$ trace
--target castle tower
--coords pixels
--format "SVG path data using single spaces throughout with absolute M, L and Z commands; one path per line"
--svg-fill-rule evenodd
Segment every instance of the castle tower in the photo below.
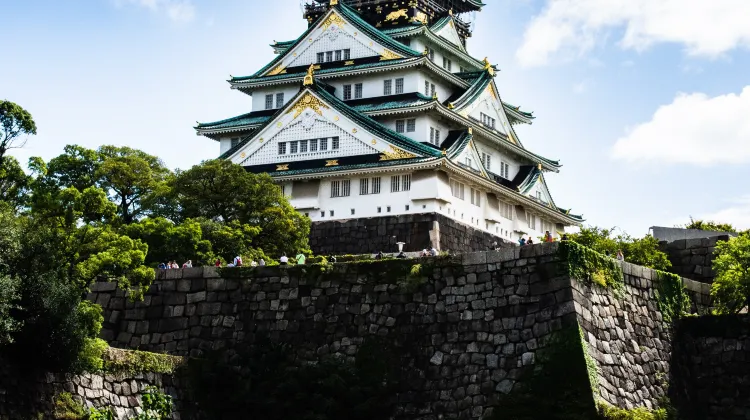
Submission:
M 556 236 L 567 226 L 580 224 L 582 218 L 556 206 L 545 180 L 545 174 L 560 172 L 560 163 L 526 149 L 513 129 L 517 124 L 532 124 L 534 115 L 504 101 L 494 81 L 498 70 L 487 60 L 475 59 L 466 49 L 466 38 L 471 35 L 471 26 L 465 17 L 480 10 L 483 4 L 477 0 L 416 0 L 392 2 L 381 0 L 305 0 L 303 9 L 310 26 L 299 38 L 271 45 L 279 56 L 250 76 L 231 77 L 230 87 L 253 97 L 251 112 L 220 121 L 197 125 L 197 133 L 219 142 L 221 157 L 244 166 L 250 172 L 271 174 L 296 208 L 312 219 L 314 227 L 330 221 L 356 220 L 399 216 L 399 221 L 425 220 L 425 215 L 467 228 L 484 240 L 515 242 L 522 236 L 540 237 L 548 230 Z M 406 249 L 422 249 L 424 240 L 414 240 Z M 335 252 L 362 252 L 348 247 Z M 429 242 L 441 242 L 431 231 Z M 388 229 L 380 236 L 392 236 Z

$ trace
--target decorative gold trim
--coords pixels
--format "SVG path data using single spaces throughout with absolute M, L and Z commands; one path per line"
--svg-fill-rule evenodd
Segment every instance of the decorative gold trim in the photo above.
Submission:
M 348 60 L 350 61 L 347 61 L 343 64 L 346 66 L 354 65 L 355 62 L 352 60 Z
M 289 170 L 289 164 L 283 164 L 281 165 L 277 165 L 276 170 L 277 171 L 285 171 Z
M 342 27 L 348 23 L 336 13 L 332 13 L 323 23 L 324 30 L 328 30 L 331 26 L 335 24 L 336 25 L 340 28 L 344 28 Z
M 307 75 L 304 77 L 303 86 L 309 86 L 313 85 L 314 81 L 314 72 L 315 68 L 313 64 L 311 64 L 307 71 Z
M 282 74 L 286 74 L 288 72 L 287 71 L 283 64 L 281 64 L 275 68 L 270 72 L 266 75 L 271 76 Z
M 329 5 L 332 6 L 338 5 L 338 0 L 330 0 L 330 1 Z
M 453 102 L 450 102 L 448 105 L 448 109 L 452 109 L 451 110 L 455 108 L 455 106 Z
M 427 16 L 422 12 L 417 12 L 412 20 L 412 21 L 416 23 L 420 23 L 423 25 L 427 25 L 428 21 Z
M 442 150 L 442 156 L 446 156 L 447 154 L 446 150 L 444 147 Z
M 322 116 L 322 112 L 321 109 L 331 109 L 327 105 L 308 92 L 298 100 L 295 105 L 288 110 L 287 114 L 294 112 L 293 119 L 296 119 L 305 109 L 309 108 L 316 112 L 318 115 Z
M 468 127 L 468 134 L 473 135 L 473 127 Z
M 334 116 L 334 121 L 337 122 L 341 119 L 340 118 L 339 116 Z
M 398 10 L 390 13 L 386 16 L 385 20 L 386 22 L 395 21 L 402 17 L 408 19 L 408 9 L 400 9 Z
M 488 89 L 493 97 L 497 100 L 499 100 L 499 96 L 492 82 L 490 82 L 488 86 Z
M 277 125 L 278 128 L 281 128 L 282 127 L 282 123 L 280 122 L 278 122 Z
M 353 128 L 352 131 L 353 134 L 355 134 L 359 131 L 358 130 L 357 128 Z
M 246 153 L 244 152 L 243 151 L 240 155 L 241 158 L 245 158 L 246 157 Z
M 380 161 L 387 161 L 392 160 L 407 159 L 416 157 L 417 156 L 410 153 L 394 147 L 390 144 L 389 149 L 390 150 L 382 152 L 380 157 Z
M 484 66 L 484 70 L 488 72 L 491 75 L 489 76 L 494 76 L 495 74 L 495 72 L 492 66 L 487 57 L 485 57 L 484 61 L 483 59 Z
M 401 58 L 400 56 L 388 50 L 384 50 L 382 54 L 381 53 L 380 61 L 392 60 Z
M 259 143 L 263 143 L 264 139 L 262 138 L 260 138 L 259 141 Z
M 339 166 L 338 159 L 335 160 L 327 160 L 325 166 L 326 167 L 335 166 Z

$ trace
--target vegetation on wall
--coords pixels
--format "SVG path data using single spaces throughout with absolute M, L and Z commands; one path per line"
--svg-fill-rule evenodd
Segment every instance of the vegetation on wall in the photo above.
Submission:
M 143 372 L 159 373 L 164 374 L 173 374 L 180 367 L 184 365 L 185 361 L 183 357 L 173 356 L 165 354 L 147 352 L 136 350 L 131 351 L 112 348 L 108 348 L 103 355 L 103 361 L 102 370 L 107 373 L 120 373 L 135 374 Z
M 713 264 L 716 275 L 711 290 L 716 314 L 736 314 L 749 307 L 750 303 L 750 233 L 744 232 L 738 236 L 727 241 L 717 242 Z
M 690 312 L 691 303 L 680 276 L 674 274 L 661 271 L 656 271 L 657 277 L 655 283 L 654 295 L 663 318 L 667 322 L 675 321 Z
M 601 228 L 594 226 L 582 227 L 579 233 L 568 234 L 568 238 L 573 241 L 600 253 L 614 258 L 620 249 L 623 253 L 625 261 L 642 266 L 660 270 L 666 270 L 672 265 L 666 254 L 659 249 L 657 239 L 650 235 L 646 235 L 642 238 L 635 238 L 623 232 L 615 235 L 616 228 Z
M 737 229 L 733 225 L 726 223 L 719 223 L 712 221 L 706 221 L 699 219 L 694 219 L 690 216 L 690 223 L 684 226 L 685 229 L 695 229 L 699 230 L 712 231 L 734 233 L 738 233 Z
M 589 282 L 607 288 L 611 288 L 618 293 L 623 289 L 624 283 L 622 270 L 617 261 L 601 254 L 592 249 L 572 241 L 564 241 L 560 243 L 558 252 L 563 262 L 567 275 L 580 281 Z
M 56 396 L 53 403 L 53 418 L 57 420 L 115 420 L 115 416 L 111 408 L 107 407 L 93 407 L 88 409 L 79 402 L 70 393 L 64 392 Z M 163 393 L 154 387 L 147 387 L 141 395 L 141 412 L 134 417 L 131 417 L 127 420 L 167 420 L 172 418 L 172 413 L 174 408 L 172 397 Z
M 602 401 L 597 401 L 597 408 L 600 420 L 674 420 L 673 416 L 667 409 L 663 408 L 652 410 L 640 407 L 629 410 L 612 406 Z

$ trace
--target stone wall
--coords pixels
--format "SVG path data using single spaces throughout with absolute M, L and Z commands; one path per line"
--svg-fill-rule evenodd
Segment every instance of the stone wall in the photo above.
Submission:
M 626 285 L 622 296 L 616 298 L 611 291 L 569 278 L 563 269 L 556 243 L 461 255 L 457 257 L 335 264 L 333 270 L 321 275 L 318 267 L 274 267 L 230 269 L 203 268 L 162 271 L 143 302 L 132 303 L 106 283 L 96 284 L 89 298 L 105 307 L 104 337 L 114 346 L 200 357 L 206 350 L 238 348 L 263 337 L 294 345 L 301 357 L 311 359 L 334 353 L 352 356 L 368 337 L 384 337 L 407 348 L 402 362 L 418 378 L 399 393 L 396 411 L 402 419 L 479 418 L 498 403 L 498 396 L 515 392 L 525 380 L 524 372 L 534 365 L 538 351 L 548 345 L 556 331 L 581 327 L 597 366 L 602 399 L 623 407 L 642 405 L 653 407 L 665 392 L 669 374 L 671 334 L 653 298 L 655 276 L 652 271 L 623 262 Z M 693 306 L 700 307 L 705 300 L 703 288 L 693 286 Z M 416 280 L 408 275 L 414 264 L 422 264 L 422 278 Z M 591 399 L 591 390 L 587 387 L 578 393 Z
M 419 214 L 355 219 L 340 221 L 312 222 L 310 237 L 310 246 L 314 254 L 323 255 L 332 254 L 372 254 L 382 251 L 388 253 L 397 251 L 397 242 L 405 242 L 404 251 L 419 251 L 433 245 L 440 250 L 458 253 L 487 250 L 493 242 L 507 246 L 512 246 L 508 241 L 436 213 Z
M 734 316 L 688 318 L 681 320 L 677 326 L 675 343 L 672 360 L 674 381 L 672 392 L 672 399 L 678 406 L 685 420 L 746 420 L 750 418 L 750 316 L 746 314 Z
M 174 419 L 180 419 L 181 395 L 180 382 L 171 375 L 152 373 L 126 374 L 84 374 L 80 375 L 48 374 L 31 375 L 26 371 L 21 372 L 3 363 L 0 373 L 0 420 L 39 420 L 38 414 L 42 415 L 41 419 L 53 419 L 54 401 L 56 396 L 64 392 L 70 393 L 77 402 L 87 407 L 110 407 L 118 420 L 130 419 L 136 415 L 141 405 L 141 396 L 147 387 L 152 386 L 173 397 L 175 405 Z
M 714 257 L 713 255 L 717 241 L 729 241 L 729 235 L 722 235 L 708 238 L 684 239 L 678 240 L 671 242 L 660 242 L 659 246 L 667 255 L 672 265 L 670 271 L 683 277 L 707 283 L 712 283 L 715 276 L 712 266 Z

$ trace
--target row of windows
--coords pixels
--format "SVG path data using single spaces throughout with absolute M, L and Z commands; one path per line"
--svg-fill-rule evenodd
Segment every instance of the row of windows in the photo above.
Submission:
M 381 177 L 375 177 L 360 179 L 360 195 L 365 195 L 380 194 L 381 188 Z M 351 195 L 351 180 L 337 180 L 331 182 L 331 189 L 330 198 L 347 197 Z M 411 174 L 391 176 L 391 192 L 410 191 L 411 183 Z
M 329 140 L 331 140 L 330 150 L 337 150 L 340 146 L 340 137 L 333 137 L 331 138 L 325 138 L 305 140 L 282 142 L 278 143 L 278 155 L 305 153 L 323 151 L 329 150 Z
M 275 94 L 269 94 L 265 95 L 265 109 L 267 110 L 274 109 L 274 96 L 275 98 L 275 108 L 281 108 L 284 103 L 284 93 L 279 93 Z
M 363 83 L 358 83 L 354 85 L 354 99 L 361 99 L 363 95 Z M 343 86 L 343 99 L 348 100 L 352 99 L 352 84 L 348 84 Z
M 440 130 L 433 127 L 430 127 L 430 138 L 429 142 L 437 146 L 440 146 L 441 140 L 441 134 Z
M 345 60 L 349 60 L 351 57 L 351 49 L 344 49 L 342 50 L 320 52 L 317 53 L 317 62 L 318 64 L 326 62 L 338 61 Z
M 435 84 L 428 81 L 425 81 L 425 89 L 424 94 L 427 96 L 434 97 L 436 92 L 436 89 Z
M 509 163 L 502 161 L 500 163 L 500 170 L 498 175 L 506 179 L 510 179 L 509 176 Z M 491 155 L 484 153 L 482 153 L 482 162 L 487 170 L 493 171 L 491 163 Z
M 334 217 L 335 215 L 335 211 L 330 209 L 329 213 L 330 217 Z M 377 208 L 377 213 L 382 213 L 383 211 L 383 207 L 379 206 Z M 386 206 L 386 212 L 389 213 L 391 212 L 392 208 L 391 206 Z M 325 211 L 321 211 L 320 216 L 321 218 L 325 217 L 326 213 Z M 352 208 L 351 210 L 350 208 L 351 215 L 355 215 L 356 214 L 356 210 Z M 408 205 L 405 205 L 405 211 L 409 211 L 410 209 L 410 205 L 406 204 Z M 306 214 L 304 215 L 309 217 L 309 213 L 304 213 Z
M 416 132 L 416 119 L 412 119 L 400 120 L 396 120 L 396 133 L 412 132 Z
M 443 68 L 449 71 L 450 73 L 452 70 L 452 61 L 449 59 L 445 57 L 443 57 Z
M 393 80 L 389 79 L 384 80 L 383 89 L 383 96 L 393 95 Z M 395 78 L 395 94 L 404 94 L 404 78 Z
M 493 118 L 483 113 L 480 113 L 481 123 L 487 127 L 490 128 L 494 129 L 496 126 L 496 120 Z

